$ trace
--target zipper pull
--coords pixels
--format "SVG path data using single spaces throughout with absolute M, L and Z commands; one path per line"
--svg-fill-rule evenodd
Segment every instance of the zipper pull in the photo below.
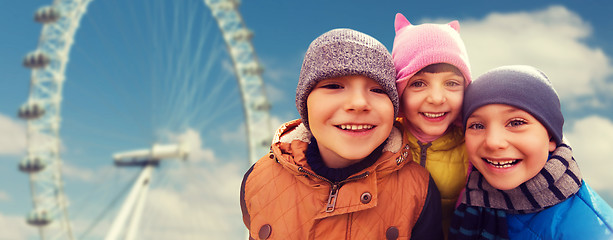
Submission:
M 333 212 L 335 208 L 335 205 L 338 193 L 339 185 L 337 184 L 333 184 L 329 195 L 328 202 L 326 208 L 326 212 L 331 213 L 329 212 Z

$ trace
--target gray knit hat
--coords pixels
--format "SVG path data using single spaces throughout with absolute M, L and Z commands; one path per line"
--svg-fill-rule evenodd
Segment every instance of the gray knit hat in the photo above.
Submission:
M 562 142 L 564 121 L 558 96 L 547 76 L 542 71 L 530 66 L 516 65 L 496 68 L 485 73 L 473 81 L 465 90 L 463 110 L 463 123 L 465 128 L 466 126 L 468 117 L 476 110 L 480 107 L 491 104 L 504 104 L 519 108 L 529 113 L 539 121 L 548 131 L 558 145 Z
M 350 29 L 333 29 L 323 34 L 314 40 L 310 45 L 305 55 L 296 91 L 296 106 L 303 123 L 309 129 L 307 111 L 307 98 L 313 88 L 320 80 L 345 76 L 350 75 L 361 75 L 366 76 L 374 80 L 381 85 L 391 100 L 394 107 L 394 117 L 396 117 L 398 112 L 398 96 L 396 88 L 395 79 L 396 74 L 391 55 L 384 45 L 374 38 L 366 34 Z

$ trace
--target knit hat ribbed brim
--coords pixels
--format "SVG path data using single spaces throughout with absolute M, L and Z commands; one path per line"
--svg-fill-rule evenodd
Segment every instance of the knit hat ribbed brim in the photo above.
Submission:
M 334 29 L 323 34 L 314 40 L 310 45 L 305 55 L 296 91 L 296 106 L 303 123 L 309 129 L 307 111 L 307 99 L 314 86 L 320 81 L 324 79 L 334 78 L 351 75 L 362 75 L 370 78 L 377 82 L 383 89 L 390 99 L 394 107 L 394 116 L 397 116 L 398 110 L 398 94 L 396 90 L 395 79 L 396 74 L 391 55 L 384 45 L 374 38 L 368 35 L 355 30 L 343 28 L 341 29 Z
M 465 90 L 463 109 L 463 124 L 465 129 L 469 116 L 480 107 L 491 104 L 503 104 L 515 107 L 524 110 L 536 118 L 547 130 L 557 144 L 562 143 L 564 118 L 562 114 L 559 98 L 556 92 L 548 78 L 542 71 L 530 66 L 518 65 L 512 66 L 505 66 L 493 69 L 485 73 L 473 81 Z

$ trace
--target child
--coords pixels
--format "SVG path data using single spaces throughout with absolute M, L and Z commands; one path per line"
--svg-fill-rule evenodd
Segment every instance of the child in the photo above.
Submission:
M 507 66 L 494 69 L 482 75 L 466 89 L 463 110 L 463 122 L 466 127 L 465 139 L 468 156 L 474 167 L 469 177 L 464 196 L 455 213 L 450 231 L 450 239 L 613 239 L 613 210 L 582 179 L 580 170 L 573 157 L 571 148 L 563 138 L 563 118 L 558 97 L 549 80 L 541 71 L 529 66 Z
M 241 205 L 244 223 L 249 230 L 251 239 L 264 239 L 442 239 L 442 228 L 440 222 L 440 197 L 436 186 L 425 169 L 412 162 L 402 139 L 402 132 L 393 125 L 398 109 L 398 99 L 395 87 L 395 72 L 391 56 L 386 48 L 377 40 L 365 34 L 349 29 L 335 29 L 321 35 L 310 44 L 303 62 L 296 93 L 296 105 L 301 118 L 282 125 L 274 137 L 270 154 L 260 159 L 245 175 L 241 188 Z
M 440 192 L 442 199 L 443 227 L 447 231 L 458 197 L 466 182 L 466 173 L 468 169 L 468 160 L 465 153 L 463 130 L 460 125 L 464 89 L 471 81 L 469 62 L 463 41 L 459 35 L 459 23 L 455 21 L 445 24 L 433 24 L 411 25 L 403 15 L 398 13 L 395 20 L 395 26 L 396 34 L 393 47 L 392 54 L 397 72 L 397 88 L 401 99 L 400 106 L 400 113 L 405 130 L 404 137 L 408 141 L 414 161 L 425 167 L 431 174 Z

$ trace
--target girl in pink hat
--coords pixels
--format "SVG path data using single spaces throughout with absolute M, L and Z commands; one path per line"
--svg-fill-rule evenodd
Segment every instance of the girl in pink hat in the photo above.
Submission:
M 443 228 L 446 234 L 453 213 L 455 204 L 465 184 L 467 172 L 469 165 L 464 144 L 464 136 L 460 124 L 464 89 L 471 81 L 470 67 L 465 46 L 459 34 L 459 21 L 453 21 L 447 24 L 430 24 L 412 25 L 402 14 L 398 13 L 395 19 L 395 30 L 396 34 L 393 45 L 392 56 L 397 73 L 396 82 L 400 103 L 400 117 L 405 129 L 404 136 L 411 148 L 413 160 L 418 163 L 429 171 L 441 193 L 443 220 Z

